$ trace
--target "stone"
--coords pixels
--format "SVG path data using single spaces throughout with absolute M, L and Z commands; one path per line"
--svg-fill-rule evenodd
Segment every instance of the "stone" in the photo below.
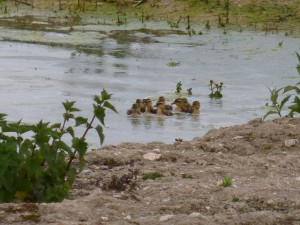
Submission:
M 299 140 L 297 139 L 289 139 L 285 140 L 285 145 L 286 147 L 290 147 L 295 146 L 298 142 L 299 144 Z
M 159 220 L 161 222 L 167 221 L 168 220 L 174 217 L 176 215 L 169 214 L 171 215 L 165 215 L 160 217 Z
M 149 160 L 153 161 L 161 159 L 162 155 L 161 154 L 153 153 L 149 152 L 151 153 L 147 153 L 143 155 L 143 158 Z

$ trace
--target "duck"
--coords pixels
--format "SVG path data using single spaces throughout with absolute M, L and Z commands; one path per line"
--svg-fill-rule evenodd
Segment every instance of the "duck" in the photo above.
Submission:
M 192 104 L 191 108 L 188 112 L 188 113 L 193 114 L 199 114 L 200 112 L 200 102 L 198 101 L 194 101 Z
M 160 96 L 157 101 L 155 106 L 157 106 L 159 102 L 163 102 L 164 106 L 164 110 L 168 110 L 172 111 L 173 109 L 174 108 L 170 105 L 167 105 L 166 102 L 165 98 L 163 97 L 165 96 Z
M 157 113 L 155 114 L 160 115 L 172 116 L 173 114 L 171 111 L 167 110 L 165 110 L 165 106 L 164 102 L 159 102 L 156 104 L 157 108 Z
M 131 109 L 127 110 L 127 115 L 134 115 L 132 116 L 136 115 L 140 115 L 140 110 L 139 112 L 138 106 L 135 102 L 134 105 L 133 103 Z
M 154 109 L 152 105 L 152 101 L 150 99 L 146 99 L 145 108 L 145 113 L 149 113 L 156 114 L 157 113 L 157 109 Z
M 175 102 L 170 103 L 173 105 L 174 103 L 176 106 L 174 110 L 176 112 L 182 112 L 183 111 L 182 104 L 182 99 L 181 98 L 177 98 L 173 101 Z
M 142 109 L 142 100 L 140 99 L 136 99 L 135 105 L 136 104 L 137 105 L 137 109 L 140 113 L 143 112 Z
M 188 111 L 192 110 L 192 106 L 191 105 L 186 98 L 182 98 L 182 111 L 185 112 L 190 112 Z

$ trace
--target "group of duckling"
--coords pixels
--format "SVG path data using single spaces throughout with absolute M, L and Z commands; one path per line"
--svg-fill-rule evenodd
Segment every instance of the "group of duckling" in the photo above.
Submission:
M 170 104 L 172 105 L 167 104 L 165 99 L 164 96 L 160 96 L 154 106 L 153 107 L 152 102 L 149 98 L 141 100 L 142 99 L 136 99 L 136 101 L 132 106 L 127 112 L 127 115 L 139 115 L 142 113 L 161 115 L 172 116 L 174 111 L 175 112 L 181 112 L 193 114 L 199 114 L 200 112 L 200 103 L 199 101 L 195 101 L 190 104 L 186 98 L 177 98 Z M 172 104 L 176 106 L 173 108 Z

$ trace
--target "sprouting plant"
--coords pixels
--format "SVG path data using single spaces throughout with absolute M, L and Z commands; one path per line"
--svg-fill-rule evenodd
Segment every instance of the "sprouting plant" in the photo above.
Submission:
M 222 178 L 222 181 L 221 186 L 226 187 L 228 187 L 232 185 L 232 179 L 229 177 L 226 176 Z
M 283 107 L 287 101 L 288 101 L 291 96 L 292 95 L 289 95 L 284 98 L 280 101 L 280 104 L 278 101 L 279 93 L 284 89 L 282 88 L 276 89 L 276 87 L 273 89 L 271 89 L 268 87 L 269 90 L 271 95 L 270 97 L 271 103 L 272 103 L 270 107 L 273 108 L 270 110 L 264 115 L 263 120 L 269 115 L 273 114 L 277 114 L 281 117 L 282 116 L 281 112 Z
M 234 195 L 232 197 L 232 201 L 235 202 L 241 201 L 240 200 L 240 198 L 238 196 Z
M 163 173 L 162 175 L 161 173 L 157 171 L 155 172 L 143 173 L 142 178 L 144 180 L 151 179 L 153 180 L 157 178 L 163 177 Z
M 263 120 L 269 115 L 272 114 L 278 114 L 281 118 L 282 114 L 281 111 L 286 103 L 289 101 L 290 97 L 294 96 L 293 104 L 292 104 L 287 107 L 290 111 L 287 116 L 292 117 L 293 117 L 295 113 L 300 113 L 300 82 L 299 82 L 294 85 L 290 85 L 277 89 L 276 88 L 272 89 L 268 88 L 271 94 L 270 98 L 272 103 L 271 105 L 272 109 L 270 110 L 264 115 Z M 296 53 L 299 63 L 296 67 L 300 76 L 300 56 L 296 51 Z M 279 99 L 279 95 L 283 97 L 279 104 L 279 102 L 278 97 Z M 289 93 L 288 95 L 286 94 Z
M 210 80 L 209 86 L 211 93 L 210 92 L 209 97 L 214 98 L 222 98 L 223 96 L 221 92 L 222 92 L 223 84 L 223 82 L 218 83 L 220 84 L 214 82 L 213 80 Z
M 193 176 L 190 174 L 183 173 L 182 176 L 182 178 L 187 179 L 193 179 Z
M 176 85 L 176 93 L 179 94 L 180 93 L 182 89 L 182 84 L 180 80 Z
M 166 64 L 171 67 L 175 67 L 181 64 L 178 62 L 171 61 Z
M 78 108 L 74 107 L 75 101 L 67 101 L 63 103 L 65 110 L 62 123 L 52 123 L 41 121 L 34 125 L 23 124 L 21 120 L 16 122 L 8 122 L 6 119 L 6 114 L 0 114 L 0 202 L 22 201 L 37 202 L 53 202 L 62 201 L 67 195 L 72 185 L 77 174 L 83 169 L 85 164 L 84 157 L 88 148 L 88 144 L 86 141 L 86 136 L 89 130 L 94 129 L 98 132 L 101 145 L 104 140 L 103 130 L 106 108 L 116 112 L 115 108 L 109 101 L 112 95 L 103 90 L 100 96 L 95 95 L 93 107 L 94 107 L 93 116 L 91 120 L 87 118 L 75 115 L 74 113 L 80 111 Z M 75 135 L 74 126 L 84 126 L 85 130 L 81 136 Z M 79 169 L 74 162 L 74 158 L 79 160 Z M 71 136 L 70 144 L 67 142 L 65 136 Z M 99 120 L 100 124 L 94 126 L 95 119 Z M 73 125 L 68 124 L 73 121 Z
M 188 95 L 192 95 L 192 88 L 188 88 L 187 91 Z

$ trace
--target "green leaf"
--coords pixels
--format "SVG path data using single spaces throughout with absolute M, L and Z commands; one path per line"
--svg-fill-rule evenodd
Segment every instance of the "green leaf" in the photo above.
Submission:
M 62 103 L 65 109 L 65 111 L 71 111 L 72 108 L 76 101 L 70 101 L 70 103 L 67 99 L 66 102 L 64 102 Z
M 64 113 L 63 116 L 65 120 L 69 121 L 69 119 L 74 118 L 74 115 L 70 113 Z
M 72 154 L 72 150 L 71 150 L 70 146 L 69 146 L 64 142 L 60 140 L 56 141 L 55 140 L 54 144 L 58 149 L 59 150 L 64 150 L 62 151 L 69 153 L 67 154 Z
M 83 124 L 87 124 L 88 120 L 89 119 L 79 116 L 75 118 L 76 123 L 75 126 L 79 126 Z
M 98 105 L 102 104 L 102 101 L 99 96 L 95 95 L 93 100 L 98 104 L 100 104 Z
M 272 114 L 277 114 L 277 112 L 272 110 L 271 110 L 267 112 L 268 113 L 264 115 L 263 119 L 264 121 L 266 117 Z
M 2 121 L 6 119 L 7 114 L 1 113 L 0 114 L 0 121 Z
M 88 145 L 85 140 L 76 137 L 72 139 L 72 148 L 74 148 L 79 154 L 79 156 L 84 156 L 84 154 L 85 154 L 88 147 Z
M 70 125 L 66 130 L 74 139 L 74 131 L 72 127 Z
M 281 108 L 282 108 L 286 102 L 290 99 L 291 95 L 286 96 L 281 102 L 280 107 Z
M 294 100 L 294 104 L 295 103 L 299 105 L 300 105 L 300 100 L 298 96 L 295 96 Z
M 117 111 L 115 107 L 110 103 L 107 101 L 105 101 L 103 105 L 105 107 L 110 109 L 116 113 L 117 113 Z
M 102 102 L 103 101 L 109 100 L 111 98 L 112 94 L 108 94 L 106 90 L 104 88 L 102 92 L 101 93 Z
M 300 105 L 299 104 L 295 104 L 288 107 L 288 108 L 295 112 L 300 113 Z
M 51 129 L 56 129 L 54 128 L 60 129 L 61 123 L 55 123 L 50 126 Z
M 102 107 L 98 105 L 93 104 L 95 105 L 93 105 L 94 109 L 94 114 L 99 121 L 104 125 L 105 111 L 106 110 Z
M 95 128 L 95 129 L 97 132 L 100 139 L 100 144 L 102 145 L 104 141 L 105 135 L 104 137 L 103 131 L 103 127 L 99 125 L 98 124 Z

